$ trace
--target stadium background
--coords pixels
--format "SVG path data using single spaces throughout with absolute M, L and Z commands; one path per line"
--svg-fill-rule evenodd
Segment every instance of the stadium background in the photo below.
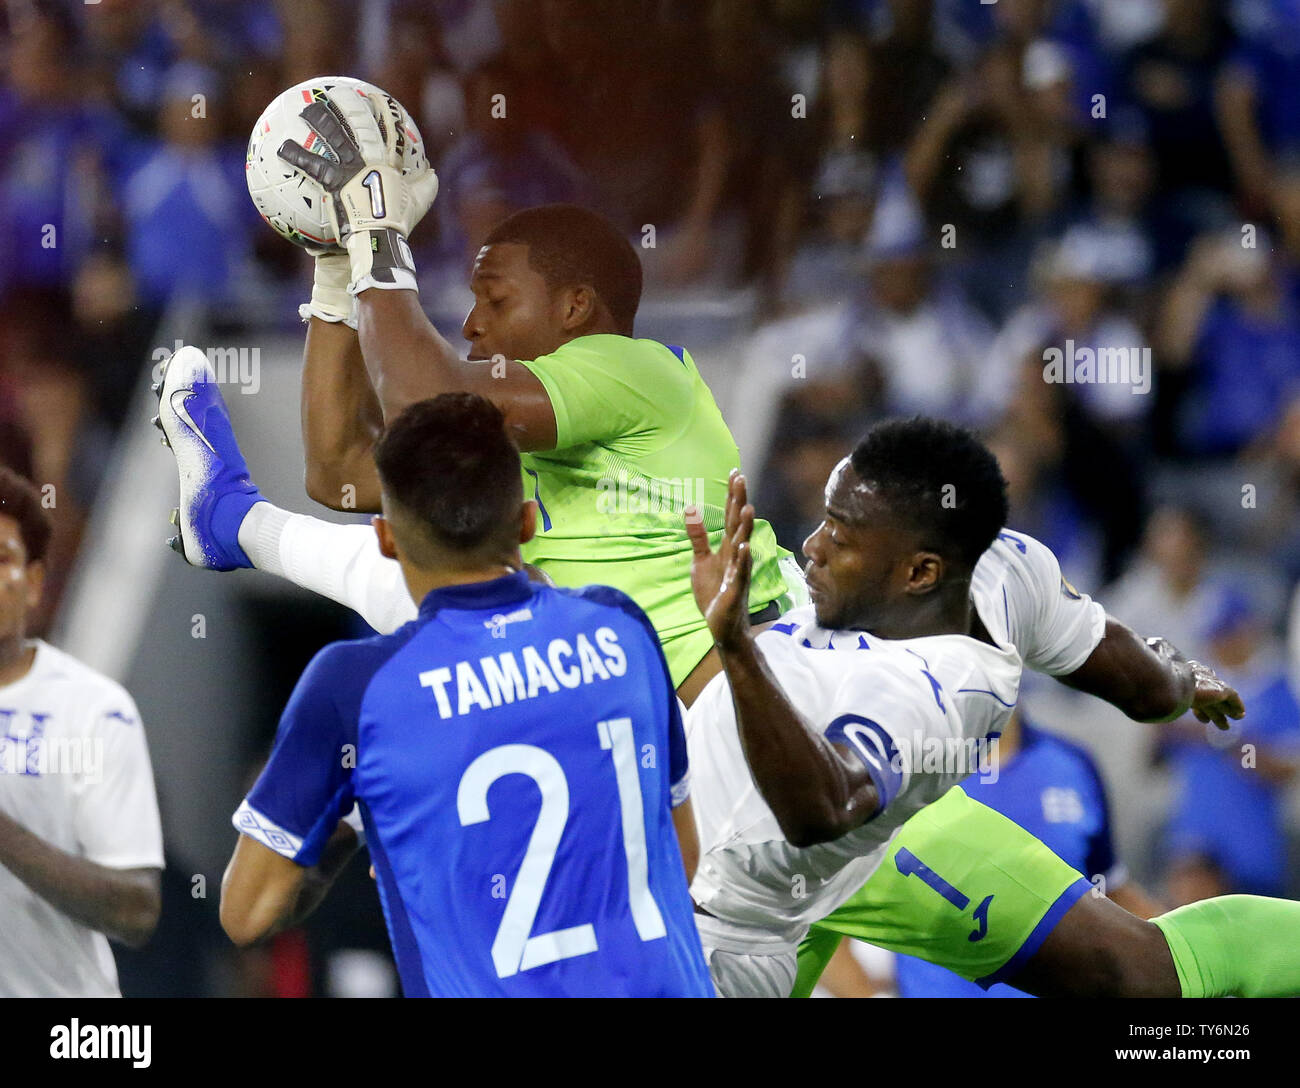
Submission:
M 825 475 L 860 430 L 882 415 L 923 411 L 977 426 L 997 451 L 1011 486 L 1015 525 L 1052 545 L 1072 581 L 1135 626 L 1215 662 L 1265 709 L 1212 761 L 1227 780 L 1248 776 L 1246 803 L 1188 794 L 1189 765 L 1209 750 L 1200 730 L 1142 728 L 1053 684 L 1029 684 L 1025 703 L 1034 722 L 1085 744 L 1106 775 L 1120 854 L 1147 885 L 1173 900 L 1188 890 L 1168 877 L 1187 836 L 1176 815 L 1184 804 L 1209 812 L 1243 847 L 1280 826 L 1289 839 L 1286 891 L 1299 894 L 1300 792 L 1238 768 L 1241 742 L 1293 752 L 1300 716 L 1290 689 L 1300 674 L 1300 0 L 356 0 L 109 0 L 63 3 L 5 0 L 0 98 L 0 455 L 54 495 L 57 536 L 42 633 L 131 688 L 148 726 L 170 858 L 161 928 L 149 949 L 118 955 L 126 994 L 387 994 L 393 986 L 375 894 L 358 864 L 308 927 L 249 954 L 230 950 L 215 923 L 219 879 L 234 836 L 228 822 L 302 665 L 324 641 L 357 633 L 359 620 L 257 572 L 218 577 L 191 570 L 161 546 L 176 488 L 170 460 L 148 425 L 150 373 L 179 339 L 213 355 L 256 479 L 280 505 L 328 517 L 303 494 L 297 408 L 301 332 L 295 311 L 308 292 L 309 262 L 258 221 L 242 186 L 242 148 L 253 119 L 278 91 L 313 74 L 344 72 L 377 81 L 415 114 L 442 180 L 441 196 L 414 238 L 424 305 L 453 340 L 468 306 L 466 262 L 489 225 L 519 207 L 566 199 L 603 209 L 641 246 L 648 284 L 637 333 L 688 345 L 715 392 L 756 482 L 759 508 L 793 551 L 817 520 Z M 1150 390 L 1044 382 L 1043 351 L 1074 344 L 1133 350 L 1155 367 Z

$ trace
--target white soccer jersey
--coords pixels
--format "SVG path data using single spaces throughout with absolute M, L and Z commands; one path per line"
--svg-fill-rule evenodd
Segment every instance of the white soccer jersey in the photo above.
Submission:
M 697 903 L 736 930 L 793 944 L 859 888 L 880 863 L 890 840 L 905 821 L 978 767 L 986 737 L 1000 732 L 1015 705 L 1023 664 L 1054 674 L 1067 674 L 1083 663 L 1103 636 L 1104 610 L 1065 584 L 1051 550 L 1022 533 L 1004 532 L 978 562 L 971 581 L 974 605 L 997 647 L 959 634 L 890 641 L 856 631 L 828 631 L 816 625 L 812 607 L 797 608 L 758 638 L 758 645 L 779 683 L 804 719 L 831 738 L 857 749 L 876 783 L 885 807 L 875 818 L 834 842 L 799 849 L 788 843 L 754 783 L 741 747 L 726 675 L 715 677 L 696 701 L 686 722 L 694 809 L 700 836 L 701 859 L 691 891 Z
M 54 847 L 105 866 L 122 869 L 163 867 L 162 835 L 151 767 L 140 717 L 131 697 L 121 686 L 50 645 L 37 640 L 34 664 L 24 677 L 0 689 L 0 809 L 26 829 Z M 116 965 L 106 937 L 76 922 L 29 889 L 0 863 L 0 996 L 118 997 Z

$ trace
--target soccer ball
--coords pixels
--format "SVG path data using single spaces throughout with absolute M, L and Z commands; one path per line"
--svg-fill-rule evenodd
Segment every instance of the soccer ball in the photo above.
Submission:
M 246 152 L 246 183 L 253 202 L 262 218 L 282 237 L 313 252 L 342 252 L 324 207 L 324 193 L 317 182 L 294 169 L 276 154 L 286 139 L 292 139 L 307 149 L 337 162 L 337 157 L 300 115 L 305 106 L 330 94 L 383 93 L 376 85 L 346 76 L 322 76 L 303 82 L 281 93 L 270 103 L 253 127 Z M 403 108 L 406 137 L 402 173 L 407 177 L 429 168 L 419 130 Z

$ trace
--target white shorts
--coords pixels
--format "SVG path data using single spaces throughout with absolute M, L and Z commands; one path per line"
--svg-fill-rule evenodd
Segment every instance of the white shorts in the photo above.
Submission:
M 797 972 L 797 945 L 781 937 L 760 933 L 696 912 L 695 919 L 707 966 L 720 997 L 747 997 L 788 998 L 793 990 Z

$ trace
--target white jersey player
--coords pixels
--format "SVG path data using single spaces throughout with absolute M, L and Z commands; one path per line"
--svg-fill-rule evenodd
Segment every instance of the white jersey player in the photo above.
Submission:
M 162 836 L 151 768 L 140 716 L 130 696 L 120 685 L 43 641 L 24 639 L 26 613 L 39 599 L 43 555 L 50 528 L 33 487 L 7 469 L 0 468 L 0 997 L 118 997 L 117 971 L 106 934 L 133 946 L 145 942 L 156 926 L 160 905 L 159 874 L 163 866 Z
M 1028 833 L 953 787 L 979 764 L 979 744 L 1000 731 L 1014 705 L 1024 664 L 1106 698 L 1141 720 L 1166 720 L 1190 709 L 1221 726 L 1243 712 L 1238 696 L 1203 666 L 1187 661 L 1160 639 L 1145 643 L 1065 582 L 1049 548 L 1006 529 L 1005 485 L 993 456 L 967 431 L 928 419 L 881 423 L 836 469 L 827 485 L 825 519 L 805 543 L 811 603 L 756 637 L 742 612 L 750 562 L 744 480 L 734 473 L 722 541 L 715 554 L 698 520 L 687 522 L 695 551 L 692 584 L 725 666 L 690 709 L 687 727 L 701 858 L 692 886 L 701 937 L 716 986 L 726 996 L 785 996 L 795 992 L 796 950 L 812 924 L 927 957 L 983 983 L 1029 971 L 1027 990 L 1113 991 L 1119 977 L 1135 992 L 1177 992 L 1160 927 L 1134 928 L 1134 918 L 1112 904 L 1096 909 L 1080 902 L 1092 885 Z M 1077 964 L 1098 941 L 1079 936 L 1091 923 L 1110 934 L 1118 968 L 1108 975 Z M 1059 940 L 1039 956 L 1049 933 Z
M 810 927 L 859 889 L 884 858 L 887 847 L 907 819 L 971 773 L 997 773 L 986 745 L 1000 732 L 1016 702 L 1023 663 L 1050 673 L 1070 673 L 1090 656 L 1104 633 L 1105 611 L 1087 596 L 1064 591 L 1057 559 L 1045 545 L 1023 534 L 1005 531 L 980 558 L 971 577 L 971 603 L 994 643 L 955 633 L 888 641 L 858 630 L 828 631 L 817 624 L 812 605 L 789 612 L 755 641 L 766 662 L 803 719 L 834 742 L 853 746 L 865 765 L 882 803 L 878 815 L 838 839 L 803 848 L 790 844 L 754 782 L 744 756 L 726 675 L 715 677 L 690 710 L 686 723 L 701 858 L 691 893 L 707 914 L 698 921 L 706 949 L 736 950 L 752 937 L 764 950 L 764 962 L 779 947 L 791 955 Z

